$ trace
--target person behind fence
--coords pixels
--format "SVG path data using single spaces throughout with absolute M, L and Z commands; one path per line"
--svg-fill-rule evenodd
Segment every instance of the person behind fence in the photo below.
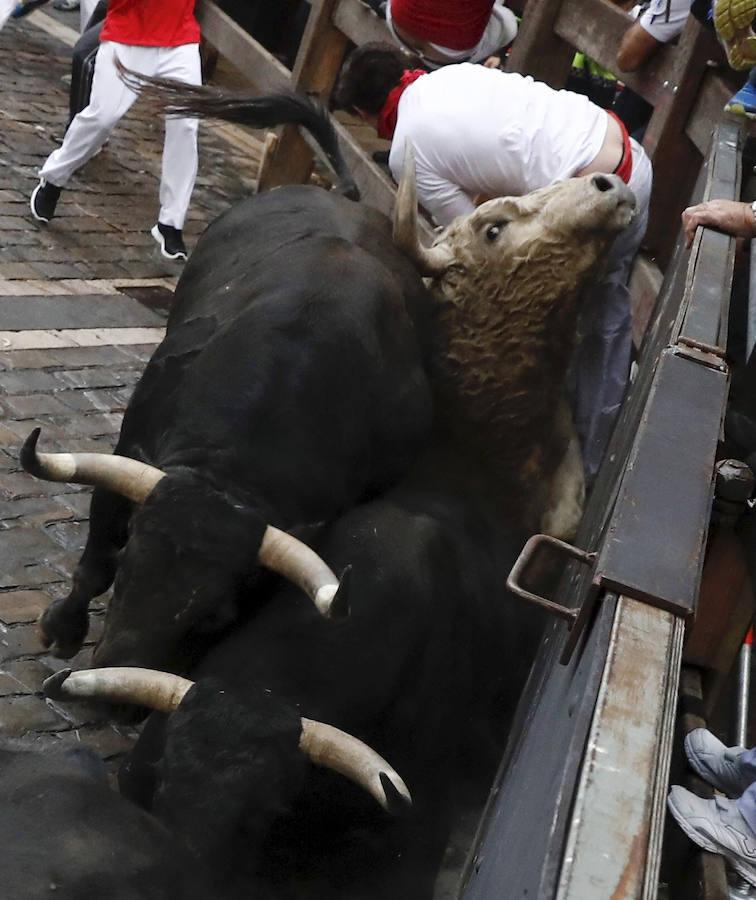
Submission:
M 200 28 L 194 14 L 194 0 L 110 0 L 100 37 L 89 104 L 72 121 L 61 146 L 50 155 L 40 170 L 40 182 L 30 197 L 31 212 L 36 220 L 47 224 L 53 217 L 61 192 L 72 175 L 101 148 L 118 122 L 138 97 L 119 77 L 116 61 L 141 74 L 172 78 L 193 85 L 202 84 L 199 46 Z M 175 260 L 187 259 L 182 231 L 197 173 L 197 120 L 190 118 L 166 118 L 159 198 L 160 206 L 158 218 L 151 232 L 165 258 Z
M 352 111 L 376 128 L 378 135 L 392 141 L 389 160 L 392 175 L 398 182 L 402 173 L 406 140 L 415 146 L 418 201 L 440 226 L 474 210 L 477 200 L 523 194 L 572 176 L 600 172 L 617 172 L 637 195 L 636 218 L 613 244 L 602 275 L 590 289 L 573 367 L 572 387 L 575 424 L 580 438 L 588 482 L 595 476 L 628 382 L 631 350 L 631 315 L 628 282 L 632 263 L 645 231 L 652 177 L 651 164 L 641 146 L 631 140 L 617 118 L 576 93 L 555 90 L 528 77 L 467 63 L 450 65 L 429 74 L 417 68 L 403 52 L 387 44 L 373 43 L 357 48 L 347 60 L 334 92 L 334 105 Z
M 692 0 L 646 0 L 633 7 L 630 13 L 636 21 L 624 32 L 617 54 L 616 61 L 620 74 L 636 72 L 648 63 L 662 47 L 677 40 L 688 19 Z M 632 134 L 644 129 L 652 114 L 654 107 L 626 86 L 618 95 L 613 108 Z
M 484 62 L 511 44 L 516 36 L 518 28 L 516 16 L 501 0 L 387 0 L 384 12 L 389 31 L 400 46 L 418 56 L 427 68 L 435 69 L 448 64 L 462 62 Z
M 704 849 L 724 856 L 736 871 L 752 885 L 756 887 L 756 748 L 727 747 L 706 729 L 698 728 L 690 732 L 685 738 L 684 747 L 689 764 L 696 774 L 722 794 L 707 800 L 680 786 L 673 786 L 668 797 L 668 808 L 680 827 L 693 842 Z

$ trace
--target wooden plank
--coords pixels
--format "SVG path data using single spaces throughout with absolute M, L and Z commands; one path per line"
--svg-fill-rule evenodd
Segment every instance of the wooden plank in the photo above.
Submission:
M 654 164 L 654 177 L 651 200 L 649 225 L 645 241 L 647 247 L 657 256 L 663 268 L 671 258 L 679 228 L 678 217 L 690 194 L 701 163 L 701 156 L 692 141 L 685 135 L 685 126 L 699 92 L 714 38 L 694 17 L 690 16 L 682 33 L 675 58 L 675 67 L 658 100 L 645 134 L 643 144 Z
M 621 39 L 625 32 L 635 20 L 620 9 L 605 0 L 564 0 L 554 25 L 557 34 L 575 48 L 583 52 L 609 71 L 617 71 L 616 58 Z M 617 73 L 625 84 L 653 105 L 659 100 L 664 82 L 670 80 L 673 75 L 678 48 L 671 44 L 659 49 L 645 67 L 634 73 Z
M 359 0 L 341 0 L 337 4 L 333 16 L 333 23 L 342 32 L 357 46 L 370 42 L 380 41 L 393 43 L 393 39 L 385 22 L 367 6 Z
M 648 326 L 651 320 L 662 285 L 663 277 L 658 267 L 654 262 L 638 254 L 633 266 L 629 286 L 631 297 L 633 340 L 636 347 L 640 348 Z
M 737 81 L 733 85 L 731 75 L 729 84 L 725 73 L 721 72 L 714 68 L 708 68 L 704 75 L 703 82 L 688 120 L 685 127 L 685 133 L 702 155 L 706 155 L 709 151 L 714 130 L 722 115 L 723 107 L 737 89 Z
M 342 125 L 337 123 L 336 127 L 343 153 L 352 174 L 360 190 L 362 201 L 390 216 L 392 212 L 396 187 L 394 183 L 374 161 L 367 155 L 354 136 Z
M 314 0 L 292 75 L 292 86 L 297 90 L 317 94 L 326 100 L 330 94 L 339 72 L 348 43 L 348 38 L 333 25 L 332 16 L 338 0 Z M 307 182 L 311 173 L 313 162 L 312 151 L 295 126 L 285 126 L 280 130 L 278 146 L 275 153 L 266 156 L 266 165 L 260 172 L 259 191 L 282 184 Z
M 703 669 L 706 688 L 706 709 L 709 713 L 716 702 L 724 681 L 729 673 L 740 649 L 743 638 L 751 622 L 753 610 L 753 594 L 742 546 L 737 536 L 727 528 L 716 528 L 710 539 L 704 567 L 695 622 L 688 635 L 684 651 L 684 663 Z
M 573 48 L 553 31 L 563 0 L 529 0 L 525 9 L 519 31 L 506 64 L 506 71 L 528 74 L 556 88 L 563 87 L 568 77 L 574 52 Z
M 262 91 L 279 90 L 292 87 L 292 74 L 250 35 L 242 29 L 210 0 L 201 0 L 197 12 L 204 34 L 223 56 L 236 67 L 249 83 Z M 372 160 L 346 128 L 336 124 L 343 151 L 366 203 L 388 214 L 393 207 L 394 184 Z M 261 166 L 262 187 L 286 183 L 286 171 L 271 166 L 280 137 L 275 144 L 267 143 Z M 291 181 L 307 181 L 312 163 L 312 150 L 307 148 L 303 155 L 307 162 Z M 303 62 L 296 71 L 299 78 L 309 76 Z M 333 60 L 331 74 L 335 78 Z M 306 167 L 306 175 L 300 174 Z
M 288 69 L 223 11 L 211 0 L 200 0 L 195 11 L 204 37 L 261 92 L 277 91 L 290 86 L 291 74 Z

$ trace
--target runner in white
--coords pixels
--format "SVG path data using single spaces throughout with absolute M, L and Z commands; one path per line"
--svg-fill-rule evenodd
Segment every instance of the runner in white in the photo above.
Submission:
M 589 481 L 596 474 L 628 383 L 631 350 L 630 269 L 646 228 L 652 177 L 651 164 L 641 146 L 630 138 L 619 120 L 580 95 L 554 90 L 527 77 L 469 64 L 450 65 L 431 73 L 406 69 L 409 59 L 393 46 L 367 43 L 352 53 L 341 75 L 334 97 L 335 104 L 358 113 L 392 144 L 388 162 L 395 180 L 401 178 L 406 140 L 412 141 L 415 152 L 419 203 L 442 225 L 472 211 L 479 201 L 493 197 L 522 194 L 572 176 L 600 172 L 618 172 L 637 195 L 637 217 L 614 242 L 604 270 L 591 289 L 581 326 L 581 340 L 574 365 L 574 414 Z

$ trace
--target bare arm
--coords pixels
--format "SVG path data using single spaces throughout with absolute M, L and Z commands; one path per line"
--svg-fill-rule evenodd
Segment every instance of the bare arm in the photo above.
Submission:
M 624 33 L 617 55 L 617 66 L 623 72 L 633 72 L 640 68 L 658 49 L 662 44 L 645 30 L 637 21 Z
M 718 199 L 699 204 L 685 209 L 682 214 L 682 221 L 686 239 L 686 244 L 689 248 L 694 238 L 697 226 L 709 226 L 735 237 L 750 238 L 756 236 L 756 224 L 751 204 L 735 201 Z

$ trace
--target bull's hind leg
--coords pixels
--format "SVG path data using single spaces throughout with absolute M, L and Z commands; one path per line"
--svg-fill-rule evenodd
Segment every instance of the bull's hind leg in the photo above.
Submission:
M 108 590 L 115 577 L 117 554 L 126 541 L 128 519 L 131 507 L 130 501 L 98 488 L 93 492 L 90 510 L 90 528 L 86 546 L 74 573 L 72 588 L 68 596 L 53 601 L 42 614 L 38 623 L 42 645 L 50 648 L 52 655 L 63 658 L 70 658 L 80 650 L 88 631 L 88 607 L 92 599 Z

